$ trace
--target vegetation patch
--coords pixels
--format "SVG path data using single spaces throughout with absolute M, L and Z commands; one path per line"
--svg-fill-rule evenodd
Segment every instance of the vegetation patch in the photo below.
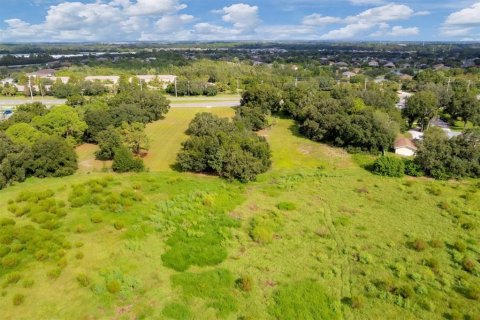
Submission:
M 273 304 L 271 308 L 271 314 L 277 319 L 295 320 L 296 319 L 342 319 L 339 303 L 329 296 L 322 286 L 312 281 L 303 281 L 301 282 L 282 286 L 273 293 Z
M 234 295 L 235 285 L 235 280 L 233 275 L 228 270 L 222 269 L 215 269 L 215 270 L 199 273 L 184 273 L 172 276 L 172 282 L 175 287 L 180 287 L 186 297 L 194 297 L 206 300 L 207 306 L 216 309 L 219 317 L 224 318 L 233 312 L 237 310 L 237 303 Z

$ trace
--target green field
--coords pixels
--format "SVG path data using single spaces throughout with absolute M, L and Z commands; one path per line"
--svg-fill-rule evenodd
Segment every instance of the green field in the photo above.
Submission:
M 316 143 L 301 137 L 293 121 L 273 118 L 271 128 L 259 133 L 269 139 L 273 154 L 273 169 L 251 184 L 230 183 L 214 177 L 173 172 L 170 167 L 185 137 L 184 132 L 196 112 L 210 111 L 223 116 L 232 116 L 233 109 L 172 109 L 164 120 L 149 125 L 146 130 L 151 140 L 150 153 L 145 160 L 150 173 L 119 175 L 99 172 L 104 164 L 89 163 L 95 149 L 91 146 L 82 146 L 79 152 L 81 163 L 95 166 L 95 170 L 84 166 L 78 175 L 59 179 L 30 179 L 25 183 L 0 191 L 0 259 L 0 307 L 2 319 L 455 319 L 477 319 L 480 315 L 480 184 L 478 180 L 442 182 L 421 178 L 385 178 L 372 175 L 359 166 L 369 157 L 352 156 L 339 149 Z

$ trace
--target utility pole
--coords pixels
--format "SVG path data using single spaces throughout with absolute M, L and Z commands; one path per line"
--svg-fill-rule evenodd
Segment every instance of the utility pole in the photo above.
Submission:
M 297 89 L 298 85 L 298 77 L 296 77 L 295 82 L 295 86 Z
M 188 79 L 187 84 L 187 95 L 190 96 L 190 82 Z
M 240 90 L 239 83 L 239 79 L 237 79 L 237 93 L 238 95 Z
M 31 76 L 29 76 L 28 80 L 29 80 L 28 84 L 29 86 L 31 98 L 33 101 L 33 91 L 32 87 Z
M 178 97 L 177 84 L 177 79 L 176 76 L 174 81 L 175 85 L 175 96 Z
M 451 80 L 451 77 L 449 77 L 448 80 L 447 88 L 447 92 L 449 92 Z
M 470 91 L 471 84 L 471 80 L 468 80 L 467 92 L 468 91 Z

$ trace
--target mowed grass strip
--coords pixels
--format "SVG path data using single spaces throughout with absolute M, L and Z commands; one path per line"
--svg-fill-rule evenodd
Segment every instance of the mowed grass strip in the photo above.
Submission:
M 166 171 L 171 170 L 171 166 L 175 163 L 177 154 L 181 147 L 181 143 L 186 140 L 187 137 L 185 133 L 191 121 L 197 113 L 205 112 L 209 112 L 222 117 L 232 117 L 235 112 L 233 108 L 171 108 L 165 119 L 147 125 L 146 132 L 150 140 L 150 149 L 148 154 L 144 160 L 147 167 L 152 171 Z

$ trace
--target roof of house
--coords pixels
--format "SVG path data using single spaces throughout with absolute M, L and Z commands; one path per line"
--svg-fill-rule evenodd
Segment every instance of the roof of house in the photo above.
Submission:
M 404 148 L 408 148 L 412 150 L 417 150 L 417 148 L 413 141 L 409 139 L 404 137 L 400 137 L 395 140 L 394 147 L 396 149 Z
M 50 76 L 55 74 L 56 70 L 52 69 L 43 69 L 32 73 L 28 73 L 27 76 L 39 77 Z

